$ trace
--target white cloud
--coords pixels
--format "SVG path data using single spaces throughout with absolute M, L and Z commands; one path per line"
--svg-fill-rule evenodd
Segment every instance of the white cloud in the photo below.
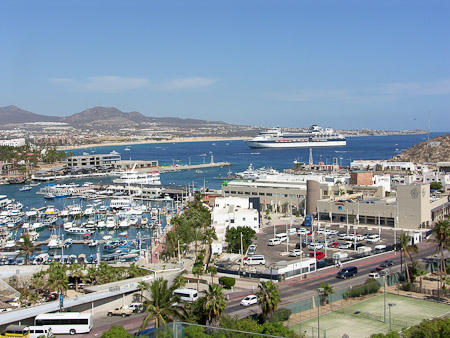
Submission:
M 190 89 L 210 86 L 219 81 L 219 79 L 215 78 L 193 77 L 188 78 L 177 78 L 162 84 L 160 88 L 164 90 L 175 90 Z
M 363 103 L 385 101 L 392 101 L 406 97 L 417 96 L 442 95 L 446 95 L 450 94 L 450 79 L 447 78 L 434 81 L 426 82 L 411 82 L 383 84 L 370 88 L 348 89 L 311 89 L 292 91 L 273 93 L 268 94 L 273 98 L 277 100 L 283 101 L 306 102 L 320 100 L 334 100 L 349 103 Z

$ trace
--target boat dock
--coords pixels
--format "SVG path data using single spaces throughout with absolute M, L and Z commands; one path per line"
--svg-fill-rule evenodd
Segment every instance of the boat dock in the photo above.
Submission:
M 148 172 L 152 171 L 161 172 L 173 172 L 185 170 L 192 170 L 212 168 L 220 167 L 231 166 L 231 162 L 212 162 L 210 163 L 195 164 L 183 165 L 162 165 L 152 166 L 136 167 L 136 172 Z M 119 172 L 107 172 L 105 173 L 97 173 L 79 174 L 57 175 L 32 175 L 32 179 L 36 181 L 44 181 L 44 182 L 56 180 L 81 179 L 92 178 L 107 177 L 118 176 Z M 141 161 L 132 161 L 135 162 L 143 162 Z

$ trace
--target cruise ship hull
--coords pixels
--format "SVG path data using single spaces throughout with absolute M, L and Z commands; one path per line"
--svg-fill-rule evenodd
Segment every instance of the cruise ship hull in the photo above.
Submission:
M 308 141 L 304 142 L 299 142 L 283 140 L 277 141 L 255 141 L 249 140 L 244 142 L 251 148 L 302 148 L 325 147 L 333 147 L 346 146 L 346 140 L 328 141 L 320 141 L 312 142 Z

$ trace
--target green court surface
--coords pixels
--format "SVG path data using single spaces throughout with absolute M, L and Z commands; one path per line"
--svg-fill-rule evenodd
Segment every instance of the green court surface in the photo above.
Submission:
M 377 333 L 387 333 L 389 330 L 389 308 L 391 308 L 391 322 L 392 330 L 399 331 L 403 328 L 412 326 L 420 323 L 423 319 L 427 319 L 444 315 L 450 312 L 450 305 L 438 303 L 390 294 L 386 294 L 386 321 L 384 321 L 384 295 L 374 297 L 335 311 L 324 314 L 320 316 L 320 337 L 326 336 L 326 338 L 341 338 L 345 333 L 351 338 L 359 338 L 368 337 L 372 334 Z M 303 333 L 308 337 L 317 337 L 317 329 L 318 321 L 316 316 L 315 318 L 288 326 L 298 333 Z M 388 303 L 396 305 L 389 306 Z

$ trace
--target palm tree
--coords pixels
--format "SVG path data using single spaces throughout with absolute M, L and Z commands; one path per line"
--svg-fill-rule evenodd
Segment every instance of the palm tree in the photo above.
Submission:
M 141 303 L 143 300 L 143 292 L 149 290 L 150 286 L 149 284 L 143 281 L 139 281 L 141 282 L 138 282 L 137 286 L 140 291 L 140 297 Z
M 412 261 L 412 258 L 411 253 L 418 253 L 418 248 L 416 244 L 410 244 L 410 236 L 407 234 L 401 234 L 399 238 L 400 246 L 402 251 L 404 255 Z M 408 282 L 410 283 L 410 277 L 407 259 L 405 259 L 405 264 Z
M 29 257 L 31 257 L 32 256 L 34 251 L 40 251 L 40 248 L 34 244 L 34 243 L 31 239 L 30 235 L 28 233 L 24 233 L 20 236 L 23 240 L 24 241 L 18 243 L 19 245 L 19 249 L 20 253 L 25 255 L 25 264 L 28 264 Z
M 441 221 L 436 224 L 433 229 L 433 234 L 434 232 L 435 237 L 432 241 L 438 244 L 436 251 L 439 252 L 439 263 L 440 285 L 443 285 L 442 280 L 443 282 L 443 273 L 446 274 L 444 254 L 445 249 L 450 250 L 450 222 L 447 220 Z
M 82 276 L 82 281 L 85 283 L 94 284 L 96 280 L 97 269 L 94 267 L 89 267 L 86 272 L 87 273 Z
M 174 305 L 178 299 L 173 293 L 174 287 L 169 287 L 167 280 L 160 278 L 152 282 L 150 286 L 150 293 L 151 297 L 145 303 L 145 310 L 148 314 L 144 319 L 140 329 L 141 330 L 145 329 L 149 320 L 154 319 L 156 320 L 156 328 L 167 324 L 168 321 L 177 318 L 183 319 L 187 316 L 184 308 L 178 305 Z
M 175 288 L 181 288 L 185 286 L 187 282 L 184 276 L 187 272 L 186 270 L 183 270 L 183 272 L 175 277 L 173 283 Z
M 266 282 L 261 282 L 259 285 L 259 290 L 256 295 L 257 295 L 258 304 L 260 305 L 261 309 L 266 320 L 270 319 L 273 313 L 277 308 L 278 304 L 281 300 L 279 290 L 277 285 L 271 281 Z
M 197 256 L 198 248 L 198 243 L 202 241 L 204 239 L 204 235 L 202 230 L 198 228 L 195 228 L 192 233 L 192 237 L 194 242 L 195 250 L 195 256 Z
M 209 286 L 208 291 L 204 291 L 205 295 L 205 299 L 203 303 L 203 308 L 207 313 L 207 324 L 215 327 L 219 327 L 220 317 L 224 311 L 226 307 L 226 303 L 225 296 L 223 292 L 223 287 L 217 284 L 213 284 Z
M 332 286 L 328 283 L 321 283 L 318 287 L 323 289 L 323 293 L 321 301 L 322 302 L 322 306 L 324 306 L 326 303 L 327 298 L 332 294 L 335 293 L 335 292 Z
M 83 271 L 84 269 L 82 265 L 77 263 L 72 265 L 71 265 L 69 269 L 70 272 L 75 281 L 75 290 L 78 291 L 78 282 L 80 278 L 84 276 Z
M 214 264 L 214 262 L 213 262 L 207 266 L 206 271 L 206 272 L 210 273 L 211 277 L 211 284 L 214 284 L 214 275 L 218 274 L 217 273 L 217 268 Z
M 68 289 L 68 285 L 69 283 L 65 265 L 57 262 L 53 262 L 48 270 L 47 269 L 48 275 L 48 286 L 51 291 L 56 291 L 61 294 L 65 293 Z

